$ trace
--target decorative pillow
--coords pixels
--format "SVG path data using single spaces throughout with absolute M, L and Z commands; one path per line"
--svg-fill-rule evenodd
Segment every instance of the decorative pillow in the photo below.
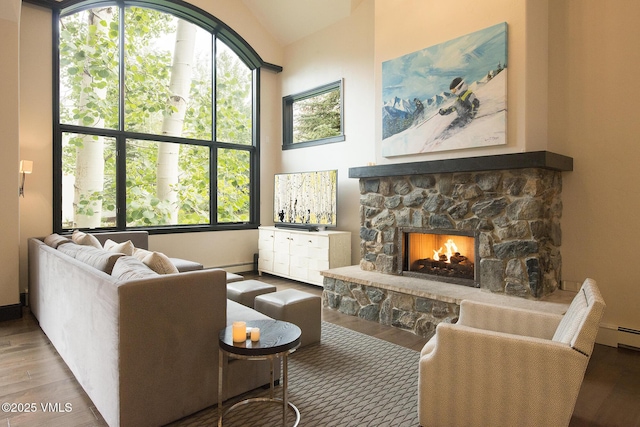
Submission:
M 44 238 L 44 243 L 53 248 L 56 249 L 62 244 L 71 242 L 72 241 L 68 238 L 63 236 L 61 236 L 56 233 L 54 233 Z
M 170 274 L 179 272 L 175 266 L 170 260 L 167 256 L 162 253 L 158 252 L 152 252 L 141 261 L 154 271 L 159 274 Z
M 81 245 L 92 246 L 96 248 L 102 249 L 102 245 L 96 237 L 91 234 L 82 232 L 78 230 L 74 230 L 72 237 L 72 241 L 76 243 Z
M 158 274 L 152 270 L 138 259 L 130 256 L 122 256 L 116 261 L 111 275 L 118 280 L 123 281 L 146 278 L 151 277 L 158 276 Z
M 77 252 L 75 257 L 77 260 L 82 262 L 108 274 L 111 274 L 114 266 L 118 258 L 125 256 L 121 253 L 114 253 L 101 249 L 96 248 L 89 246 L 81 246 L 81 250 Z
M 148 250 L 140 248 L 134 248 L 133 255 L 135 258 L 141 261 L 143 261 L 144 258 L 149 255 L 153 253 L 152 252 Z
M 133 244 L 130 240 L 120 243 L 118 243 L 110 239 L 107 239 L 104 244 L 104 249 L 111 252 L 120 253 L 131 256 L 133 255 L 135 248 Z

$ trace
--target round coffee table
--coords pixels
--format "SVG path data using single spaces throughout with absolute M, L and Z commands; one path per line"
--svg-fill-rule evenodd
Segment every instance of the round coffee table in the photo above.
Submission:
M 268 319 L 264 320 L 247 321 L 245 325 L 249 328 L 256 327 L 260 329 L 260 340 L 254 341 L 248 339 L 244 342 L 233 342 L 232 333 L 232 326 L 229 326 L 219 332 L 219 371 L 218 394 L 218 411 L 219 415 L 218 426 L 222 426 L 223 416 L 239 406 L 253 402 L 270 402 L 282 404 L 283 412 L 283 426 L 286 426 L 286 419 L 287 407 L 291 408 L 296 414 L 296 420 L 293 427 L 297 426 L 300 420 L 300 413 L 296 406 L 288 401 L 288 355 L 294 352 L 300 345 L 301 329 L 297 326 L 288 322 Z M 222 406 L 223 386 L 223 378 L 225 354 L 231 358 L 253 360 L 271 360 L 270 398 L 250 398 L 236 403 L 224 411 Z M 282 357 L 283 386 L 282 391 L 282 398 L 274 398 L 274 359 Z

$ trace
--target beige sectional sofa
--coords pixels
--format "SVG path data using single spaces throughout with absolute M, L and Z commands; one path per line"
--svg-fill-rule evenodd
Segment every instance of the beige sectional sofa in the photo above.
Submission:
M 111 426 L 160 426 L 217 403 L 218 375 L 218 332 L 235 320 L 269 319 L 265 315 L 226 299 L 226 274 L 223 270 L 207 269 L 170 274 L 137 274 L 128 267 L 142 263 L 131 256 L 116 254 L 112 263 L 110 254 L 102 254 L 95 248 L 62 251 L 44 243 L 44 239 L 30 238 L 29 243 L 29 305 L 40 326 L 106 421 Z M 268 362 L 236 360 L 229 362 L 224 400 L 269 383 L 270 367 Z M 138 235 L 123 232 L 100 235 L 102 243 L 107 238 L 120 242 L 139 239 Z M 110 262 L 114 273 L 122 274 L 117 277 L 91 265 L 108 270 Z M 89 256 L 75 256 L 76 253 L 93 251 Z M 61 245 L 76 245 L 69 242 Z

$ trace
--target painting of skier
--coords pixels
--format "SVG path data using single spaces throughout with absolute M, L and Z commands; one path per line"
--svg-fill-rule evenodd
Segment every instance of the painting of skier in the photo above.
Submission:
M 382 134 L 382 155 L 387 157 L 506 144 L 507 23 L 503 23 L 383 63 L 382 71 L 383 91 Z

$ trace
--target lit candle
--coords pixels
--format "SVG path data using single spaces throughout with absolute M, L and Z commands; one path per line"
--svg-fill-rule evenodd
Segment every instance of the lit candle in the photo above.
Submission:
M 232 325 L 232 331 L 233 341 L 236 342 L 245 342 L 247 337 L 246 336 L 246 322 L 242 321 L 235 321 Z
M 260 337 L 260 329 L 256 327 L 255 327 L 251 329 L 251 341 L 259 341 Z

